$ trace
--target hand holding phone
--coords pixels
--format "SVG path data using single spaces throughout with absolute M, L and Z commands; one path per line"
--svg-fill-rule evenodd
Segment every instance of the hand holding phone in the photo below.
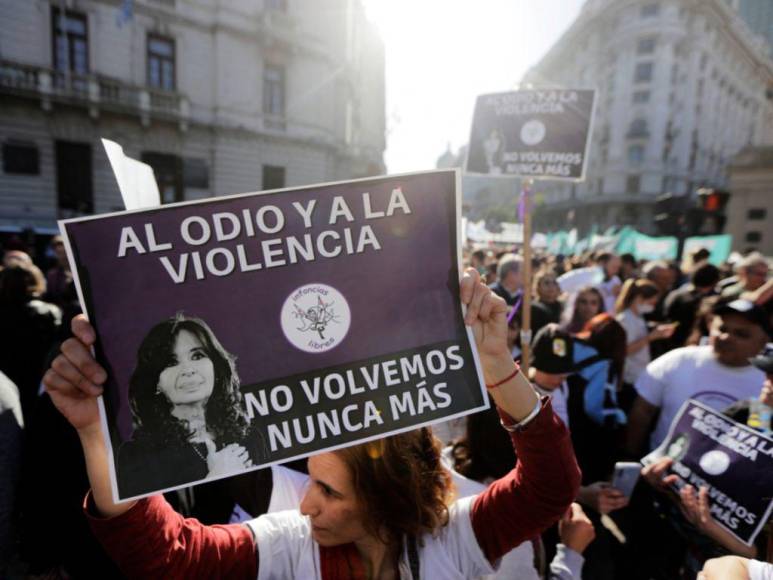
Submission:
M 640 475 L 641 469 L 641 464 L 634 462 L 616 462 L 612 482 L 612 487 L 616 488 L 625 495 L 625 497 L 630 498 Z

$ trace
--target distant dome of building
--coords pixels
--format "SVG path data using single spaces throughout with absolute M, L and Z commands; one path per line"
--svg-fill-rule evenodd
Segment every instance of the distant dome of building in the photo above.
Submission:
M 460 166 L 460 161 L 459 156 L 453 153 L 451 149 L 451 145 L 449 141 L 446 151 L 436 160 L 436 168 L 440 169 L 444 169 L 458 167 Z

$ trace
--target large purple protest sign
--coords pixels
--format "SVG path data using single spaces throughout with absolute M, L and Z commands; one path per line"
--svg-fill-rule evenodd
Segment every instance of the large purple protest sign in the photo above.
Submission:
M 398 432 L 488 407 L 470 332 L 464 325 L 459 297 L 458 176 L 454 170 L 352 181 L 256 194 L 245 194 L 61 222 L 83 306 L 98 334 L 95 354 L 110 374 L 101 406 L 113 465 L 114 496 L 123 500 L 227 475 Z
M 740 541 L 750 546 L 769 518 L 773 509 L 773 440 L 752 428 L 736 422 L 711 408 L 691 399 L 685 402 L 672 422 L 668 435 L 662 444 L 642 460 L 646 465 L 666 456 L 675 460 L 670 471 L 680 477 L 676 489 L 688 484 L 696 488 L 707 486 L 711 515 L 717 522 Z
M 584 178 L 587 161 L 587 150 L 592 126 L 595 97 L 595 90 L 539 89 L 482 95 L 477 98 L 471 131 L 466 167 L 467 172 L 497 176 L 517 176 L 533 178 L 580 180 Z

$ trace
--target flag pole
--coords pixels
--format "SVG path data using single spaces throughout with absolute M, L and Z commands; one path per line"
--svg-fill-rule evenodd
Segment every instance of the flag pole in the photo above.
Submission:
M 532 337 L 531 328 L 531 304 L 532 272 L 531 231 L 531 191 L 533 184 L 533 178 L 524 178 L 521 183 L 521 191 L 519 204 L 522 222 L 523 242 L 523 261 L 522 284 L 523 292 L 521 306 L 522 310 L 521 339 L 521 368 L 528 377 L 530 362 L 530 345 Z

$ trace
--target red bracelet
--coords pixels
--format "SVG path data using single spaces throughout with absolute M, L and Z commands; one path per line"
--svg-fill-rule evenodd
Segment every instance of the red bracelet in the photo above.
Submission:
M 485 385 L 488 390 L 498 387 L 514 378 L 520 371 L 520 366 L 516 363 L 514 371 L 504 379 L 492 385 Z

